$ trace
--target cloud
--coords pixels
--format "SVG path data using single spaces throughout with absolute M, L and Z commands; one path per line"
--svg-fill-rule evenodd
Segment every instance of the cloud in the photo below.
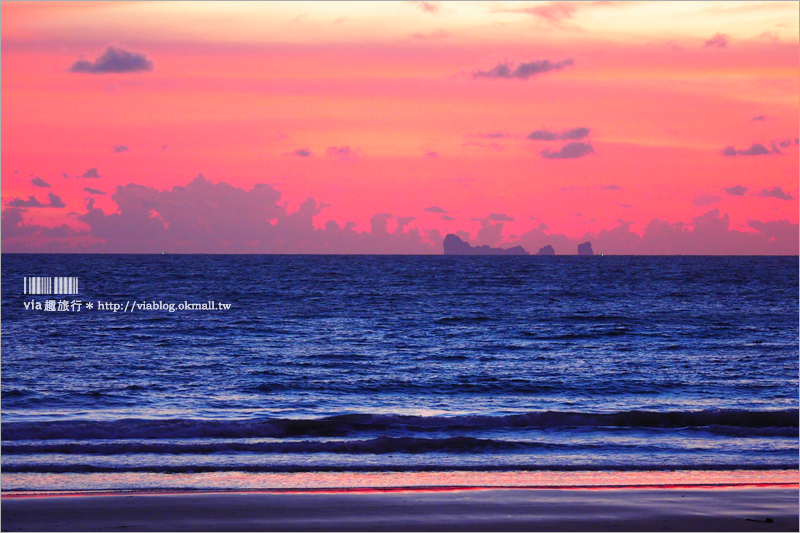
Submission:
M 313 155 L 310 149 L 305 148 L 301 148 L 296 150 L 292 152 L 285 153 L 284 155 L 289 156 L 306 157 L 310 157 Z
M 441 218 L 442 220 L 451 221 L 455 220 L 456 219 L 452 217 L 447 215 L 443 215 Z
M 560 132 L 554 132 L 547 130 L 537 130 L 528 135 L 527 138 L 531 140 L 542 140 L 546 141 L 559 140 L 579 140 L 588 136 L 591 130 L 588 128 L 580 127 L 571 129 L 563 130 Z
M 46 205 L 37 200 L 34 196 L 29 196 L 27 201 L 19 198 L 15 198 L 7 202 L 6 206 L 12 207 L 29 208 L 37 208 L 46 207 Z
M 548 60 L 537 60 L 526 63 L 520 63 L 515 69 L 513 63 L 499 63 L 492 69 L 488 71 L 478 71 L 473 74 L 473 78 L 506 79 L 519 79 L 526 80 L 531 77 L 536 75 L 553 71 L 557 71 L 573 64 L 573 60 L 570 58 L 560 61 L 552 62 Z
M 746 187 L 739 185 L 729 187 L 727 188 L 723 188 L 724 192 L 731 196 L 744 196 L 749 189 Z
M 543 247 L 549 245 L 553 247 L 558 254 L 568 253 L 573 254 L 577 251 L 577 243 L 573 244 L 573 240 L 563 235 L 559 234 L 546 233 L 549 228 L 546 224 L 542 222 L 531 230 L 520 235 L 519 240 L 515 242 L 508 243 L 508 246 L 521 245 L 526 250 L 531 253 L 535 253 Z
M 566 140 L 579 140 L 584 138 L 589 135 L 591 129 L 583 127 L 582 127 L 572 129 L 568 130 L 561 131 L 561 139 Z
M 616 228 L 602 230 L 598 233 L 590 232 L 579 238 L 569 238 L 563 235 L 546 233 L 547 228 L 543 224 L 520 236 L 519 241 L 509 242 L 508 246 L 520 245 L 529 251 L 535 251 L 546 245 L 552 245 L 558 254 L 575 254 L 578 243 L 590 241 L 596 253 L 634 255 L 797 255 L 800 238 L 797 225 L 785 220 L 765 222 L 750 220 L 747 226 L 753 230 L 748 232 L 733 230 L 728 216 L 715 209 L 693 219 L 690 223 L 677 222 L 673 223 L 653 218 L 645 227 L 642 233 L 632 231 L 633 223 L 619 220 Z
M 47 207 L 58 208 L 62 208 L 67 206 L 64 204 L 60 197 L 55 195 L 52 191 L 48 193 L 48 199 L 49 203 L 48 203 Z
M 15 198 L 6 203 L 7 207 L 30 208 L 62 208 L 66 206 L 59 196 L 50 191 L 48 194 L 48 201 L 47 205 L 42 203 L 33 196 L 29 196 L 27 200 L 23 200 L 19 198 Z
M 504 226 L 503 222 L 491 223 L 488 218 L 481 220 L 481 228 L 478 230 L 477 235 L 478 243 L 482 245 L 487 245 L 493 247 L 497 245 L 502 240 L 502 231 Z
M 125 152 L 129 151 L 129 148 L 125 145 L 115 145 L 113 148 L 113 153 L 118 153 Z
M 52 186 L 39 177 L 37 176 L 31 180 L 31 184 L 37 187 L 48 188 Z
M 784 249 L 777 253 L 784 255 L 797 255 L 797 251 L 792 251 L 791 247 L 791 243 L 797 243 L 798 239 L 798 225 L 792 223 L 787 220 L 778 220 L 765 222 L 751 219 L 747 222 L 747 226 L 757 231 L 756 237 L 767 241 Z
M 25 210 L 21 208 L 12 207 L 2 211 L 2 219 L 0 225 L 2 232 L 2 238 L 5 239 L 17 237 L 26 237 L 41 230 L 41 226 L 25 225 L 24 218 L 22 214 Z M 9 248 L 4 242 L 3 246 L 7 249 Z
M 392 214 L 385 213 L 374 214 L 370 221 L 371 228 L 372 234 L 388 233 L 388 220 L 395 218 Z
M 787 139 L 785 140 L 780 142 L 779 145 L 782 148 L 786 148 L 790 147 L 792 143 L 791 139 Z
M 503 133 L 499 132 L 492 132 L 490 133 L 479 133 L 475 135 L 476 137 L 486 139 L 499 139 L 508 137 Z
M 332 146 L 327 149 L 326 153 L 328 156 L 341 158 L 342 159 L 354 159 L 357 157 L 357 153 L 348 146 L 336 147 L 338 146 Z
M 88 187 L 87 187 L 83 189 L 84 191 L 94 195 L 105 195 L 106 193 L 101 190 Z
M 740 156 L 746 156 L 769 155 L 773 153 L 761 144 L 751 144 L 751 147 L 746 150 L 738 150 L 731 146 L 726 147 L 722 150 L 722 154 L 729 157 Z
M 98 174 L 98 172 L 97 168 L 91 168 L 86 171 L 81 177 L 84 178 L 98 178 L 102 177 Z
M 410 1 L 409 3 L 415 6 L 424 12 L 433 14 L 437 14 L 440 10 L 441 6 L 439 2 L 419 1 Z
M 406 226 L 408 226 L 414 219 L 415 221 L 415 217 L 398 217 L 396 218 L 397 224 L 397 229 L 394 231 L 398 231 L 402 232 Z
M 794 198 L 790 193 L 786 192 L 780 187 L 774 187 L 770 188 L 765 188 L 759 193 L 754 193 L 752 196 L 767 198 L 774 198 L 783 200 L 788 201 L 794 200 Z
M 499 213 L 491 213 L 486 219 L 497 222 L 512 222 L 516 220 L 514 218 L 502 213 L 498 214 Z
M 561 26 L 564 21 L 572 20 L 578 10 L 582 10 L 601 7 L 624 6 L 628 2 L 606 1 L 576 2 L 558 1 L 554 1 L 541 5 L 512 9 L 497 9 L 495 11 L 525 13 L 535 17 L 546 23 L 557 26 Z
M 549 159 L 572 159 L 579 158 L 594 152 L 593 147 L 589 144 L 578 142 L 572 142 L 562 147 L 559 151 L 552 151 L 548 149 L 541 152 L 542 157 Z
M 153 62 L 143 54 L 132 52 L 119 48 L 113 46 L 109 46 L 104 53 L 93 62 L 84 59 L 80 59 L 73 64 L 70 69 L 71 72 L 99 74 L 132 72 L 149 71 L 153 71 Z
M 622 207 L 627 208 L 633 208 L 634 206 L 629 204 L 623 203 L 618 204 Z
M 621 187 L 617 185 L 613 184 L 608 184 L 610 185 L 603 185 L 602 184 L 601 189 L 606 190 L 621 190 Z
M 437 158 L 439 157 L 439 153 L 435 151 L 431 150 L 427 150 L 424 155 L 426 156 L 424 157 Z
M 523 8 L 517 11 L 526 13 L 552 23 L 559 23 L 567 19 L 572 19 L 578 7 L 574 2 L 551 2 L 544 5 L 528 8 Z
M 652 220 L 646 227 L 640 243 L 635 249 L 637 253 L 656 254 L 665 253 L 691 255 L 734 255 L 738 254 L 751 255 L 796 253 L 798 236 L 796 224 L 791 224 L 786 221 L 781 221 L 776 225 L 763 225 L 755 221 L 748 222 L 750 228 L 763 230 L 756 233 L 741 232 L 731 228 L 728 214 L 722 215 L 715 209 L 703 215 L 694 218 L 691 225 L 680 222 L 672 224 L 656 219 Z M 775 236 L 763 231 L 768 229 L 781 235 L 781 240 L 771 240 Z
M 424 211 L 434 213 L 448 213 L 447 211 L 440 207 L 436 206 L 432 206 L 430 207 L 424 208 Z
M 117 188 L 111 199 L 117 206 L 113 213 L 107 214 L 95 206 L 93 197 L 86 201 L 86 212 L 76 218 L 89 229 L 77 231 L 64 225 L 46 228 L 24 222 L 25 207 L 8 206 L 2 212 L 3 252 L 71 252 L 142 253 L 207 253 L 442 254 L 442 235 L 439 231 L 409 228 L 410 217 L 395 217 L 388 213 L 378 213 L 371 221 L 371 231 L 357 232 L 352 221 L 342 225 L 329 219 L 321 229 L 315 220 L 327 206 L 308 197 L 294 213 L 288 211 L 279 191 L 266 184 L 258 184 L 247 190 L 223 182 L 215 183 L 199 176 L 186 185 L 163 190 L 131 183 Z M 520 245 L 534 253 L 545 245 L 552 245 L 558 254 L 575 254 L 579 242 L 591 241 L 595 251 L 607 254 L 660 255 L 678 254 L 689 255 L 759 255 L 766 254 L 797 255 L 800 238 L 797 225 L 785 220 L 762 221 L 748 220 L 748 231 L 732 230 L 729 218 L 715 209 L 686 223 L 654 219 L 639 233 L 633 231 L 631 222 L 619 221 L 618 227 L 573 238 L 550 232 L 544 222 L 503 246 Z M 481 243 L 493 245 L 501 241 L 504 222 L 495 222 L 484 218 L 478 233 Z M 468 241 L 470 235 L 459 230 L 460 237 Z
M 725 48 L 728 46 L 730 37 L 727 35 L 719 33 L 716 33 L 712 38 L 704 42 L 704 47 L 708 47 Z
M 765 115 L 760 115 L 749 119 L 752 121 L 765 121 L 766 119 Z
M 19 242 L 29 243 L 35 240 L 35 236 L 52 237 L 70 237 L 85 234 L 85 231 L 79 232 L 74 230 L 65 224 L 54 227 L 44 227 L 37 225 L 25 225 L 23 214 L 26 210 L 22 208 L 9 208 L 2 211 L 2 237 L 5 243 L 9 239 L 15 239 Z M 7 248 L 6 243 L 3 248 Z M 34 236 L 33 240 L 30 236 Z
M 482 245 L 495 246 L 501 241 L 504 222 L 514 222 L 514 218 L 502 213 L 492 213 L 484 218 L 471 218 L 472 221 L 480 222 L 481 227 L 478 231 L 477 236 L 478 243 Z M 461 238 L 464 240 L 470 240 L 468 235 Z M 453 220 L 449 218 L 446 220 Z
M 484 218 L 471 218 L 472 221 L 480 222 L 481 226 L 477 233 L 477 242 L 481 245 L 495 246 L 502 240 L 502 231 L 504 226 L 504 222 L 514 222 L 514 218 L 502 213 L 492 213 Z M 469 234 L 460 235 L 463 240 L 469 240 Z M 445 220 L 454 220 L 450 217 L 446 218 L 442 217 Z M 456 232 L 459 234 L 464 232 Z
M 723 199 L 719 196 L 707 194 L 705 194 L 694 198 L 691 203 L 691 205 L 698 206 L 708 206 L 718 203 Z
M 163 190 L 132 183 L 117 187 L 110 199 L 118 205 L 113 213 L 107 214 L 96 206 L 94 197 L 86 200 L 86 212 L 78 215 L 77 220 L 90 228 L 82 233 L 65 228 L 46 228 L 24 224 L 21 208 L 10 206 L 3 211 L 3 251 L 81 251 L 119 253 L 159 253 L 163 251 L 190 253 L 309 253 L 440 254 L 443 237 L 438 231 L 408 228 L 414 217 L 395 217 L 388 213 L 380 213 L 372 218 L 371 231 L 357 232 L 352 221 L 341 226 L 331 219 L 321 229 L 313 221 L 327 205 L 309 198 L 302 202 L 298 210 L 289 213 L 279 191 L 266 184 L 258 184 L 247 190 L 222 182 L 214 184 L 201 175 L 188 184 Z

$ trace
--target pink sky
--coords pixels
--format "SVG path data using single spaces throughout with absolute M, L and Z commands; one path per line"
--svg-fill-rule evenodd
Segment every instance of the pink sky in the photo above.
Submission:
M 345 253 L 440 253 L 443 236 L 457 232 L 474 244 L 522 245 L 532 253 L 551 243 L 559 254 L 575 254 L 577 243 L 591 239 L 596 253 L 798 254 L 798 2 L 447 2 L 91 3 L 2 2 L 2 251 Z

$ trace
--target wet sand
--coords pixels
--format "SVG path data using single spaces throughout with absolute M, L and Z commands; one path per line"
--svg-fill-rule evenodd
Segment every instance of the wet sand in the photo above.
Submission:
M 2 531 L 798 531 L 798 486 L 749 487 L 708 488 L 562 489 L 489 489 L 310 492 L 161 493 L 39 496 L 33 497 L 4 496 L 2 500 Z

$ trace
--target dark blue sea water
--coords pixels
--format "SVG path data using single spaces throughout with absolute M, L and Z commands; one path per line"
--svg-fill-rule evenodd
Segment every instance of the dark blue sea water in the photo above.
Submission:
M 391 473 L 452 473 L 533 472 L 794 471 L 798 470 L 798 259 L 794 257 L 576 257 L 87 255 L 2 255 L 2 487 L 4 491 L 157 488 L 262 488 L 278 475 L 292 475 L 296 487 L 324 474 L 385 476 Z M 80 293 L 72 296 L 23 295 L 24 276 L 77 276 Z M 213 305 L 213 309 L 180 309 L 187 304 Z M 57 310 L 60 300 L 82 304 Z M 43 310 L 49 299 L 56 311 Z

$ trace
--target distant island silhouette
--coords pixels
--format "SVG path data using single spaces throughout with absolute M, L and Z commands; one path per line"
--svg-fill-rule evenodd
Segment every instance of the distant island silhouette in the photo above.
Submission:
M 474 247 L 454 234 L 448 234 L 443 241 L 444 255 L 532 255 L 521 246 L 517 246 L 505 249 L 501 248 L 496 248 L 485 245 Z M 582 256 L 594 256 L 591 242 L 587 241 L 578 245 L 577 250 L 577 255 Z M 555 256 L 556 254 L 552 245 L 545 245 L 534 255 L 541 256 Z
M 556 255 L 555 252 L 554 248 L 550 245 L 546 245 L 540 249 L 536 255 Z
M 445 238 L 443 243 L 444 251 L 444 255 L 530 255 L 525 249 L 520 246 L 516 246 L 509 249 L 495 248 L 484 245 L 474 247 L 454 234 L 448 234 Z

